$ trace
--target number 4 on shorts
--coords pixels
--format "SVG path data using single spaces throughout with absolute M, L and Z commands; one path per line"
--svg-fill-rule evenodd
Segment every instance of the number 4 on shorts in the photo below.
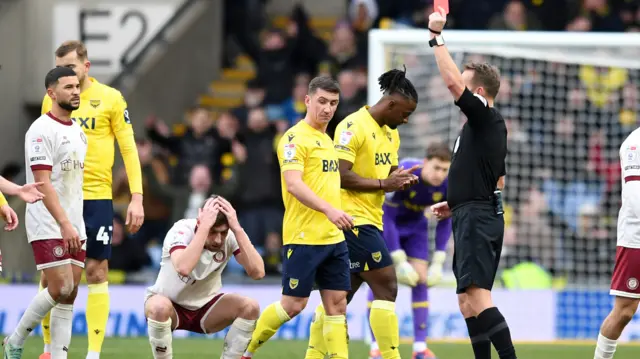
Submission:
M 106 227 L 107 226 L 101 226 L 98 232 L 96 237 L 97 241 L 101 242 L 105 245 L 109 245 L 111 238 L 109 234 L 113 229 L 110 225 L 107 232 Z

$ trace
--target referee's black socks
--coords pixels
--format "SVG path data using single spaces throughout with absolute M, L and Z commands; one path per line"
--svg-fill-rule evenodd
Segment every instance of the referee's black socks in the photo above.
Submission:
M 491 342 L 488 336 L 485 334 L 483 325 L 478 318 L 475 317 L 465 318 L 465 319 L 473 349 L 475 359 L 491 359 Z
M 498 354 L 500 359 L 516 359 L 516 353 L 512 341 L 509 328 L 503 316 L 496 307 L 492 307 L 485 310 L 478 315 L 477 319 L 483 329 L 484 334 L 487 336 L 495 348 Z

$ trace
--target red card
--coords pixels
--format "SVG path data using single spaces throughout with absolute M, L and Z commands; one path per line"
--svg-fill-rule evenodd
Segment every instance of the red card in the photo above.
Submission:
M 439 11 L 439 9 L 440 7 L 444 9 L 445 14 L 448 14 L 449 12 L 449 0 L 434 0 L 434 11 Z

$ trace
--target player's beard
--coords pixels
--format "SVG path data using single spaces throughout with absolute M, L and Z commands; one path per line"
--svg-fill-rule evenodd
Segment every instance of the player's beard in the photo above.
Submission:
M 80 105 L 76 106 L 72 105 L 71 102 L 58 102 L 58 105 L 63 109 L 72 112 L 78 109 Z

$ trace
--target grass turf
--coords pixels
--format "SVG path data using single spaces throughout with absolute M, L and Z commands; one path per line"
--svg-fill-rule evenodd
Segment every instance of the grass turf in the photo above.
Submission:
M 579 359 L 592 358 L 595 346 L 595 342 L 564 343 L 516 344 L 516 348 L 519 359 Z M 107 338 L 103 347 L 102 359 L 152 358 L 149 344 L 146 338 Z M 173 352 L 175 358 L 204 359 L 219 358 L 222 348 L 222 341 L 209 339 L 190 339 L 176 338 L 173 342 Z M 266 343 L 253 357 L 257 359 L 275 359 L 304 358 L 307 342 L 299 341 L 274 340 Z M 430 347 L 440 359 L 474 358 L 469 344 L 461 342 L 437 342 L 430 344 Z M 84 359 L 86 354 L 87 337 L 74 337 L 72 343 L 69 354 L 69 359 Z M 25 346 L 24 359 L 36 359 L 42 351 L 42 338 L 35 337 L 28 340 Z M 635 359 L 640 358 L 640 346 L 628 345 L 620 345 L 616 353 L 615 359 Z M 362 341 L 352 341 L 350 345 L 350 358 L 359 359 L 368 359 L 368 347 Z M 401 354 L 403 358 L 411 358 L 411 345 L 401 345 Z M 498 358 L 495 352 L 492 358 Z

